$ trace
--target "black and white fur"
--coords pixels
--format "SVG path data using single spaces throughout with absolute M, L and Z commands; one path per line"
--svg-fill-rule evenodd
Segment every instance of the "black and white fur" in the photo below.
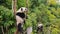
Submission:
M 38 24 L 37 31 L 38 31 L 42 32 L 43 30 L 43 24 Z
M 23 7 L 21 7 L 16 13 L 16 19 L 17 23 L 18 31 L 22 32 L 23 30 L 23 25 L 25 21 L 25 15 L 26 17 L 25 13 L 27 10 L 27 8 Z

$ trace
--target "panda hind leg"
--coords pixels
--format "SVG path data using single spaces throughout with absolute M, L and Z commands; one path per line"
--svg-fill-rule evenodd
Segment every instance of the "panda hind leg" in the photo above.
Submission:
M 19 23 L 18 26 L 18 31 L 22 33 L 23 33 L 23 28 L 21 23 Z

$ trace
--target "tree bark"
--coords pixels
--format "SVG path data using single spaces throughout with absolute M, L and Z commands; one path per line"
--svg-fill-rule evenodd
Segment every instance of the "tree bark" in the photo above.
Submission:
M 1 27 L 2 31 L 2 34 L 4 34 L 4 30 L 2 25 Z
M 14 18 L 16 19 L 16 4 L 17 4 L 17 0 L 12 0 L 12 9 L 14 14 Z M 16 30 L 16 32 L 14 32 L 14 34 L 18 34 L 18 30 Z M 16 25 L 16 24 L 15 24 Z M 17 28 L 16 28 L 17 29 Z
M 12 7 L 14 14 L 15 18 L 16 16 L 16 6 L 17 0 L 13 0 L 12 3 L 13 4 Z
M 8 34 L 8 26 L 6 26 L 6 34 Z
M 18 30 L 15 30 L 17 31 L 13 34 L 18 34 Z

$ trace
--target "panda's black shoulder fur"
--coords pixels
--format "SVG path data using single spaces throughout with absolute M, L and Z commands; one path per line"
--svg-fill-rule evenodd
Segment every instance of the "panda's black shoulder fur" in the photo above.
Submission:
M 25 14 L 23 13 L 22 13 L 19 12 L 15 14 L 22 18 L 25 18 Z

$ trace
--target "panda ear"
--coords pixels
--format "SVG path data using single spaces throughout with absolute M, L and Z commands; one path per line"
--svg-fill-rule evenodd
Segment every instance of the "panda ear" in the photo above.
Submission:
M 21 11 L 23 11 L 23 8 L 21 8 Z

